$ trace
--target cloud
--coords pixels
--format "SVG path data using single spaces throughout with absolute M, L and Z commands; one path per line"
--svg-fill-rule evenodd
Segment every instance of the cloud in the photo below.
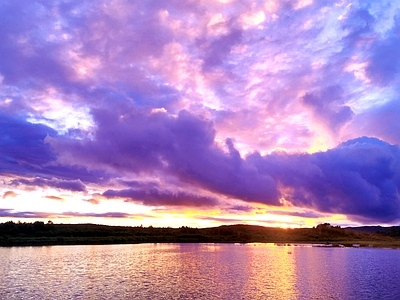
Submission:
M 245 221 L 241 218 L 223 217 L 203 216 L 205 217 L 197 217 L 197 220 L 198 219 L 215 222 L 229 224 L 252 224 L 252 222 L 250 221 Z M 273 227 L 277 227 L 277 225 L 290 226 L 298 227 L 300 225 L 297 223 L 293 222 L 270 220 L 263 220 L 259 222 L 261 223 L 265 226 Z
M 244 122 L 228 120 L 219 126 L 218 130 L 232 123 L 228 132 L 217 132 L 223 139 L 234 136 L 236 140 L 256 146 L 257 150 L 276 147 L 307 148 L 306 140 L 311 139 L 312 122 L 305 122 L 300 129 L 292 120 L 296 112 L 303 109 L 295 104 L 299 94 L 311 94 L 323 90 L 328 82 L 339 85 L 347 96 L 349 77 L 341 69 L 348 59 L 356 55 L 349 44 L 340 50 L 341 39 L 362 35 L 375 30 L 372 13 L 366 4 L 354 2 L 344 21 L 338 22 L 337 17 L 348 10 L 344 4 L 335 6 L 331 3 L 311 3 L 304 7 L 288 4 L 281 4 L 272 9 L 264 3 L 230 4 L 206 2 L 183 4 L 176 1 L 152 4 L 117 1 L 111 3 L 101 2 L 74 1 L 67 3 L 27 3 L 26 11 L 22 11 L 19 5 L 9 2 L 3 4 L 4 26 L 2 33 L 7 41 L 0 71 L 4 81 L 13 93 L 8 110 L 29 112 L 42 122 L 53 122 L 53 126 L 61 126 L 60 121 L 51 120 L 56 112 L 54 105 L 49 105 L 46 112 L 40 109 L 51 98 L 71 108 L 71 115 L 80 108 L 127 109 L 156 108 L 165 107 L 172 115 L 183 109 L 201 114 L 210 106 L 217 107 L 209 118 L 216 119 L 221 110 L 239 114 L 244 106 L 253 125 L 244 128 Z M 348 119 L 351 108 L 343 102 L 340 106 L 319 108 L 317 115 L 328 116 L 326 125 L 338 126 Z M 29 10 L 29 21 L 21 25 L 16 16 L 26 14 Z M 254 26 L 243 20 L 255 20 L 255 16 L 261 16 Z M 281 137 L 293 131 L 298 131 L 287 139 Z M 323 62 L 314 61 L 321 56 Z M 66 128 L 72 124 L 61 124 Z M 329 48 L 326 41 L 333 45 Z
M 18 212 L 20 211 L 15 211 L 12 209 L 1 209 L 0 207 L 0 217 L 24 218 L 47 218 L 51 216 L 51 214 L 46 213 L 42 212 L 32 211 L 26 211 Z
M 109 180 L 110 176 L 103 171 L 93 168 L 89 170 L 84 166 L 71 165 L 67 167 L 54 165 L 57 155 L 48 143 L 46 143 L 46 139 L 51 137 L 55 138 L 58 136 L 55 130 L 43 124 L 35 124 L 27 121 L 22 117 L 17 117 L 0 114 L 0 175 L 17 175 L 21 178 L 12 180 L 11 184 L 16 185 L 20 184 L 29 185 L 35 185 L 43 187 L 47 186 L 75 191 L 85 191 L 85 186 L 82 181 L 88 183 L 92 182 L 99 183 Z M 37 177 L 34 179 L 29 179 L 33 177 Z
M 360 135 L 368 134 L 372 136 L 379 137 L 390 143 L 396 144 L 400 144 L 400 125 L 398 121 L 400 114 L 400 99 L 396 98 L 383 104 L 375 106 L 372 108 L 364 112 L 357 115 L 350 129 L 353 134 Z
M 311 219 L 323 217 L 325 216 L 323 214 L 312 211 L 297 212 L 289 211 L 280 211 L 274 210 L 270 212 L 268 212 L 275 215 L 279 215 L 292 216 L 304 218 L 313 218 Z
M 397 78 L 400 71 L 400 59 L 398 55 L 398 49 L 400 45 L 400 39 L 398 32 L 400 29 L 400 15 L 398 15 L 394 19 L 395 23 L 391 31 L 389 36 L 382 39 L 377 40 L 372 47 L 371 55 L 367 69 L 366 69 L 368 77 L 376 84 L 381 86 L 385 86 L 391 83 Z
M 92 204 L 96 205 L 100 204 L 100 200 L 99 200 L 95 198 L 92 198 L 88 199 L 83 200 Z
M 36 167 L 44 164 L 55 158 L 54 154 L 51 150 L 49 146 L 44 143 L 44 140 L 47 135 L 54 135 L 55 131 L 49 127 L 39 124 L 33 124 L 28 122 L 23 118 L 14 117 L 0 113 L 0 134 L 2 138 L 0 140 L 0 152 L 2 171 L 4 173 L 8 170 L 12 172 L 18 170 L 18 166 L 21 169 L 26 168 L 35 169 Z
M 399 181 L 398 167 L 400 156 L 398 147 L 379 140 L 365 137 L 351 140 L 325 152 L 306 154 L 273 153 L 262 157 L 258 152 L 242 158 L 231 140 L 226 141 L 226 152 L 215 144 L 215 133 L 212 124 L 183 110 L 176 118 L 161 114 L 126 114 L 119 118 L 114 113 L 102 112 L 96 116 L 99 127 L 95 141 L 57 140 L 49 141 L 61 155 L 66 150 L 66 157 L 74 157 L 74 164 L 77 160 L 96 165 L 112 166 L 123 173 L 153 174 L 157 172 L 164 172 L 194 186 L 240 200 L 278 206 L 283 205 L 279 199 L 283 197 L 295 206 L 306 207 L 322 212 L 348 214 L 352 219 L 391 222 L 399 219 L 399 198 L 397 192 Z M 138 200 L 151 205 L 198 205 L 212 201 L 186 194 L 168 194 L 157 189 L 145 190 L 132 189 L 110 190 L 103 194 L 108 197 L 124 197 Z M 72 163 L 61 156 L 60 163 Z
M 329 129 L 336 132 L 347 122 L 351 120 L 353 113 L 350 107 L 344 104 L 343 91 L 340 86 L 332 86 L 325 88 L 321 91 L 319 91 L 308 93 L 303 97 L 303 101 L 305 105 L 311 107 L 312 110 L 316 118 L 320 119 L 323 123 L 327 124 Z
M 220 66 L 224 61 L 234 45 L 239 43 L 241 39 L 241 30 L 233 29 L 232 31 L 224 35 L 218 36 L 218 38 L 210 42 L 207 42 L 207 46 L 200 45 L 201 49 L 203 47 L 207 48 L 205 50 L 206 56 L 203 61 L 203 68 L 206 70 L 216 67 Z
M 51 196 L 46 196 L 46 198 L 51 200 L 62 201 L 62 202 L 65 201 L 63 198 L 57 196 L 53 196 L 49 195 Z
M 53 57 L 57 52 L 53 44 L 36 43 L 32 43 L 33 39 L 40 40 L 41 38 L 37 33 L 46 26 L 46 18 L 51 17 L 48 10 L 45 10 L 43 6 L 34 2 L 24 2 L 24 11 L 15 3 L 7 1 L 1 4 L 1 19 L 3 20 L 0 25 L 1 37 L 4 42 L 0 48 L 0 55 L 8 58 L 0 60 L 0 72 L 4 78 L 4 82 L 8 84 L 19 84 L 31 86 L 35 86 L 35 81 L 27 82 L 23 82 L 26 77 L 37 77 L 36 84 L 42 80 L 56 82 L 63 79 L 60 79 L 65 76 L 65 68 Z M 26 22 L 20 22 L 20 17 L 26 19 Z M 42 7 L 43 15 L 39 13 Z M 44 27 L 38 28 L 38 23 Z
M 65 212 L 61 214 L 61 217 L 93 217 L 98 218 L 96 217 L 103 218 L 127 218 L 136 216 L 138 215 L 133 215 L 122 212 L 116 212 L 96 213 L 89 213 L 71 212 Z
M 398 49 L 400 46 L 400 37 L 396 37 L 389 40 L 382 41 L 375 46 L 368 66 L 366 69 L 366 73 L 371 80 L 376 84 L 385 86 L 395 80 L 400 71 L 400 60 L 398 56 Z
M 221 217 L 205 216 L 197 217 L 197 219 L 199 219 L 209 221 L 213 221 L 222 223 L 239 224 L 244 224 L 243 219 L 239 218 L 225 217 Z
M 356 47 L 356 48 L 371 38 L 374 34 L 375 17 L 369 12 L 368 8 L 360 7 L 362 8 L 353 8 L 351 7 L 345 15 L 343 24 L 342 23 L 342 28 L 347 31 L 348 35 L 345 38 L 351 47 Z
M 74 191 L 86 191 L 86 188 L 82 181 L 78 179 L 79 180 L 60 180 L 55 178 L 51 179 L 36 178 L 32 180 L 22 179 L 14 180 L 10 183 L 13 185 L 21 185 L 31 186 L 46 187 L 50 187 L 67 190 Z
M 225 210 L 229 213 L 235 213 L 252 212 L 254 209 L 255 208 L 249 205 L 231 205 Z
M 280 154 L 275 154 L 262 158 L 257 158 L 257 164 L 271 171 L 274 178 L 283 185 L 282 195 L 295 206 L 308 207 L 322 212 L 346 214 L 351 219 L 363 222 L 389 222 L 398 221 L 400 217 L 400 200 L 398 192 L 400 181 L 400 175 L 399 171 L 400 157 L 399 147 L 373 138 L 362 137 L 340 144 L 337 148 L 313 154 L 292 155 Z
M 18 195 L 13 191 L 8 191 L 4 192 L 4 193 L 2 197 L 4 199 L 11 197 L 15 197 Z
M 96 112 L 96 119 L 99 126 L 95 140 L 86 140 L 50 139 L 46 140 L 60 153 L 60 164 L 68 165 L 78 163 L 84 163 L 98 166 L 111 167 L 119 172 L 148 173 L 152 174 L 158 170 L 166 172 L 177 177 L 182 181 L 219 193 L 234 197 L 251 201 L 259 201 L 278 205 L 277 193 L 274 180 L 267 174 L 259 174 L 257 170 L 246 164 L 229 139 L 226 143 L 230 153 L 226 153 L 214 144 L 215 133 L 212 123 L 191 114 L 186 111 L 181 111 L 177 117 L 172 117 L 162 114 L 125 114 L 121 116 L 112 112 Z
M 57 213 L 46 212 L 30 211 L 17 211 L 10 209 L 0 209 L 0 217 L 5 218 L 3 217 L 20 218 L 28 218 L 32 219 L 36 218 L 55 218 L 55 217 L 59 218 L 82 217 L 107 218 L 124 218 L 145 217 L 151 217 L 147 215 L 137 214 L 129 214 L 122 212 L 116 212 L 94 213 L 69 212 Z
M 128 201 L 139 202 L 145 205 L 152 206 L 164 206 L 162 205 L 171 206 L 200 207 L 215 206 L 219 203 L 215 198 L 198 195 L 185 192 L 176 192 L 154 189 L 147 190 L 124 189 L 122 190 L 108 190 L 103 193 L 103 196 L 110 198 L 124 198 Z

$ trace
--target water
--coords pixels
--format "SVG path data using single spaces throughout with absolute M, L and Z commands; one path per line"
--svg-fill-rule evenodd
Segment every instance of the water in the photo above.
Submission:
M 0 248 L 0 299 L 177 299 L 400 299 L 400 250 L 383 249 L 325 248 L 318 248 L 294 246 L 276 246 L 269 244 L 252 244 L 244 245 L 222 244 L 141 244 L 135 245 L 59 246 Z

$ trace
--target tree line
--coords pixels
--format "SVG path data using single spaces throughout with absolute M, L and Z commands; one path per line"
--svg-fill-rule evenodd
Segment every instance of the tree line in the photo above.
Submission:
M 143 226 L 130 227 L 126 226 L 113 226 L 89 224 L 54 224 L 51 220 L 46 223 L 39 221 L 27 223 L 9 221 L 0 224 L 0 246 L 47 245 L 99 244 L 123 244 L 146 243 L 251 243 L 259 242 L 264 243 L 326 243 L 341 244 L 350 246 L 354 243 L 365 245 L 400 247 L 400 237 L 397 233 L 398 227 L 392 227 L 395 229 L 379 233 L 363 232 L 337 226 L 331 226 L 328 222 L 312 228 L 297 228 L 289 229 L 248 225 L 226 225 L 209 228 L 195 228 L 184 226 L 179 228 Z

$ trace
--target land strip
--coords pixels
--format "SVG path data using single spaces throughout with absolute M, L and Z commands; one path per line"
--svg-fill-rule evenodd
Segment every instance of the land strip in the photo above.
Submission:
M 337 246 L 383 247 L 400 248 L 400 226 L 386 227 L 381 227 L 374 230 L 361 230 L 357 228 L 343 228 L 325 223 L 312 228 L 297 228 L 289 229 L 248 225 L 227 225 L 209 228 L 193 228 L 184 226 L 179 228 L 137 227 L 112 226 L 89 224 L 53 224 L 50 220 L 47 224 L 43 222 L 23 223 L 16 223 L 10 222 L 0 223 L 0 246 L 33 246 L 56 245 L 120 244 L 153 243 L 259 243 L 298 244 L 304 243 L 309 244 L 317 244 Z

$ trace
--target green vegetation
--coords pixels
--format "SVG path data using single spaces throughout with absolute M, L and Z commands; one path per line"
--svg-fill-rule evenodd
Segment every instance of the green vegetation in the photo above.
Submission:
M 221 243 L 249 243 L 253 242 L 272 243 L 305 243 L 328 244 L 349 246 L 356 244 L 363 246 L 388 247 L 400 247 L 400 227 L 391 227 L 387 230 L 382 230 L 383 226 L 377 231 L 370 232 L 349 228 L 343 228 L 325 223 L 312 228 L 305 228 L 287 229 L 247 225 L 231 225 L 208 228 L 192 228 L 184 226 L 180 228 L 130 227 L 87 224 L 53 224 L 50 220 L 47 224 L 43 222 L 25 223 L 8 221 L 10 222 L 0 223 L 0 246 L 62 245 L 97 244 L 123 244 L 146 243 L 185 243 L 189 242 L 200 243 L 206 242 Z

